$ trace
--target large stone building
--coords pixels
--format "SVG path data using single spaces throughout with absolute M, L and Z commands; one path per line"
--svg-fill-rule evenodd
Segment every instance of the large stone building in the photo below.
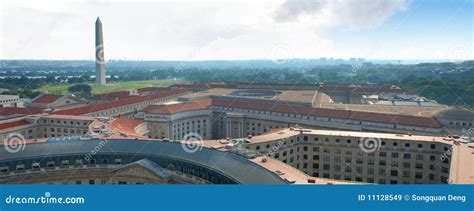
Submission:
M 191 132 L 199 134 L 204 137 L 217 138 L 235 138 L 262 134 L 276 128 L 286 127 L 290 125 L 298 125 L 306 128 L 363 131 L 372 131 L 393 133 L 441 135 L 445 133 L 441 123 L 435 118 L 363 112 L 316 108 L 301 103 L 289 102 L 277 102 L 270 100 L 210 96 L 210 97 L 193 101 L 160 105 L 152 105 L 138 112 L 136 118 L 144 119 L 149 125 L 150 137 L 155 138 L 181 139 L 186 134 Z
M 20 99 L 18 95 L 0 95 L 0 107 L 17 107 L 20 103 Z
M 387 184 L 432 184 L 455 183 L 473 183 L 474 169 L 471 164 L 474 159 L 474 146 L 466 141 L 461 139 L 427 136 L 341 131 L 315 130 L 290 128 L 247 139 L 245 146 L 250 149 L 268 155 L 292 166 L 312 176 L 338 180 L 343 180 L 370 183 Z
M 0 151 L 0 182 L 14 183 L 28 174 L 27 183 L 103 184 L 182 183 L 265 183 L 330 184 L 351 183 L 406 184 L 474 184 L 474 146 L 471 138 L 473 119 L 472 111 L 453 107 L 434 108 L 423 113 L 416 109 L 403 113 L 396 111 L 399 107 L 384 107 L 389 110 L 340 109 L 315 106 L 315 98 L 329 98 L 320 91 L 310 94 L 303 85 L 294 90 L 257 90 L 254 84 L 233 85 L 213 83 L 206 86 L 193 84 L 164 88 L 149 87 L 132 92 L 119 92 L 95 96 L 88 104 L 73 108 L 63 108 L 53 111 L 40 108 L 0 108 L 0 139 L 4 146 Z M 24 142 L 27 147 L 11 155 L 8 150 L 15 140 Z M 95 155 L 82 157 L 105 142 L 108 146 Z M 248 178 L 243 176 L 250 167 L 259 169 L 257 174 Z M 47 149 L 53 150 L 46 161 L 36 159 Z M 199 148 L 195 151 L 188 148 L 188 144 Z M 71 177 L 71 172 L 78 173 Z M 199 91 L 193 93 L 186 90 Z M 129 157 L 133 153 L 138 156 Z
M 69 109 L 65 109 L 52 113 L 56 114 L 71 115 L 80 115 L 97 117 L 104 116 L 112 117 L 119 116 L 125 116 L 133 114 L 149 105 L 168 102 L 177 99 L 178 97 L 187 93 L 187 91 L 180 89 L 169 89 L 171 90 L 166 90 L 147 95 L 133 96 L 116 100 L 99 103 L 93 103 L 85 106 L 74 108 Z
M 64 109 L 76 107 L 83 105 L 83 102 L 72 95 L 47 94 L 42 94 L 25 103 L 25 107 L 30 108 L 51 109 L 49 110 Z

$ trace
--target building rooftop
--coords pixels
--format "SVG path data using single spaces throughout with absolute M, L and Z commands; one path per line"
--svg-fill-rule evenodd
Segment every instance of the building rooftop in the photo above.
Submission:
M 295 128 L 291 127 L 280 130 L 271 131 L 268 133 L 257 136 L 254 136 L 250 139 L 247 140 L 252 143 L 266 142 L 272 140 L 276 140 L 290 137 L 298 135 L 318 135 L 323 136 L 346 137 L 359 137 L 379 139 L 384 139 L 404 141 L 415 141 L 436 142 L 452 144 L 453 140 L 446 137 L 436 136 L 407 135 L 405 134 L 383 133 L 368 132 L 346 131 L 326 130 L 310 129 L 303 129 Z
M 28 115 L 39 114 L 43 112 L 43 109 L 35 108 L 31 108 L 13 107 L 0 107 L 0 116 L 7 115 Z
M 359 121 L 379 122 L 382 123 L 397 124 L 433 128 L 439 128 L 443 126 L 438 120 L 432 117 L 422 117 L 390 114 L 386 114 L 333 109 L 319 108 L 309 107 L 300 105 L 292 104 L 291 105 L 286 102 L 275 101 L 271 103 L 254 101 L 238 98 L 217 98 L 211 97 L 212 100 L 208 101 L 199 100 L 197 104 L 189 103 L 185 103 L 169 105 L 150 106 L 141 111 L 146 112 L 164 114 L 171 114 L 186 111 L 186 107 L 193 108 L 204 109 L 205 106 L 221 106 L 227 108 L 249 109 L 274 112 L 283 113 L 290 113 L 298 115 L 318 116 L 321 117 L 336 118 Z
M 101 94 L 96 94 L 92 96 L 89 98 L 90 100 L 103 101 L 110 101 L 124 98 L 131 97 L 131 96 L 128 91 L 118 91 L 116 92 L 112 92 Z
M 134 104 L 145 101 L 152 100 L 159 98 L 166 97 L 186 93 L 187 91 L 180 89 L 174 89 L 172 90 L 167 90 L 147 95 L 141 96 L 135 96 L 117 100 L 109 102 L 100 103 L 87 105 L 85 106 L 62 110 L 58 111 L 52 113 L 54 114 L 80 115 L 81 115 L 109 109 L 113 108 L 118 107 Z
M 452 156 L 450 175 L 450 183 L 457 184 L 474 184 L 474 148 L 471 143 L 468 143 L 459 139 L 446 137 L 432 136 L 409 135 L 382 133 L 356 132 L 350 131 L 340 131 L 320 130 L 304 129 L 286 128 L 286 129 L 274 131 L 247 139 L 251 143 L 264 143 L 270 141 L 290 138 L 297 135 L 314 135 L 342 137 L 353 137 L 358 138 L 362 137 L 366 139 L 371 138 L 378 140 L 383 139 L 405 141 L 419 141 L 431 143 L 444 143 L 452 146 L 452 151 L 447 151 L 454 156 Z M 213 146 L 217 149 L 216 145 Z
M 40 104 L 46 104 L 53 103 L 65 95 L 51 94 L 41 94 L 41 95 L 35 98 L 30 102 Z
M 29 122 L 23 119 L 21 120 L 13 121 L 4 123 L 0 123 L 0 130 L 4 130 L 6 129 L 22 126 L 31 124 Z
M 107 145 L 100 150 L 97 154 L 109 154 L 118 155 L 122 154 L 129 155 L 145 156 L 151 160 L 169 159 L 178 160 L 207 168 L 220 173 L 224 176 L 229 178 L 237 183 L 246 184 L 285 184 L 287 182 L 271 171 L 249 160 L 237 155 L 207 148 L 203 148 L 197 152 L 193 153 L 189 153 L 184 150 L 180 143 L 173 143 L 160 141 L 140 140 L 132 140 L 116 139 L 112 141 L 107 139 Z M 17 162 L 22 159 L 41 158 L 48 154 L 49 157 L 86 154 L 91 152 L 101 143 L 102 139 L 94 139 L 90 140 L 49 141 L 39 143 L 31 143 L 23 150 L 16 153 L 8 153 L 4 147 L 0 147 L 0 155 L 2 158 L 1 163 L 8 162 Z
M 108 127 L 109 128 L 121 134 L 123 134 L 127 136 L 130 136 L 140 138 L 144 138 L 143 134 L 138 133 L 136 129 L 136 128 L 142 124 L 144 124 L 143 120 L 134 119 L 120 118 L 116 118 L 112 120 L 111 121 Z
M 141 110 L 140 112 L 143 112 L 151 114 L 166 114 L 166 115 L 183 112 L 188 111 L 206 109 L 211 105 L 212 100 L 210 99 L 204 99 L 206 100 L 201 100 L 190 102 L 172 104 L 152 105 L 149 106 Z

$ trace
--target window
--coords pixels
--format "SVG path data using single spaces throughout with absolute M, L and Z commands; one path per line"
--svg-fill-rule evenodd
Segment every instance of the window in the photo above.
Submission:
M 40 167 L 40 162 L 36 162 L 36 161 L 32 163 L 32 169 L 39 169 Z
M 19 171 L 25 170 L 25 165 L 23 164 L 17 164 L 16 166 L 16 170 Z
M 410 176 L 410 172 L 408 171 L 403 171 L 403 177 L 405 178 L 409 178 Z
M 421 154 L 417 154 L 416 156 L 416 160 L 423 160 L 423 155 Z
M 410 166 L 411 166 L 409 162 L 404 162 L 403 165 L 404 168 L 410 168 Z
M 418 179 L 422 179 L 423 177 L 423 173 L 421 172 L 415 172 L 415 178 Z
M 374 173 L 374 168 L 368 168 L 367 171 L 368 174 L 373 175 Z
M 423 164 L 421 163 L 416 163 L 415 166 L 416 169 L 423 169 Z
M 9 170 L 8 166 L 0 166 L 0 173 L 7 173 Z
M 329 170 L 330 168 L 329 164 L 324 164 L 323 167 L 324 170 Z

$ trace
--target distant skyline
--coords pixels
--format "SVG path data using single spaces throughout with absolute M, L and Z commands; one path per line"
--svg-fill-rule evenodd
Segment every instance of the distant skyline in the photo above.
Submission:
M 173 1 L 148 0 L 134 1 L 114 0 L 110 1 L 76 0 L 1 0 L 0 5 L 0 59 L 93 60 L 95 56 L 94 35 L 94 22 L 98 16 L 102 20 L 106 60 L 114 59 L 141 60 L 224 60 L 310 58 L 329 57 L 347 59 L 352 57 L 373 60 L 388 59 L 399 60 L 474 60 L 474 0 L 348 0 L 344 1 L 330 0 L 291 0 L 269 1 L 250 0 L 238 1 L 193 1 L 189 0 Z

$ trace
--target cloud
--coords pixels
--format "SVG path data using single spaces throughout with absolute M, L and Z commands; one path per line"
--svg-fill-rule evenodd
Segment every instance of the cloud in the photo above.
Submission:
M 400 11 L 404 11 L 407 6 L 406 0 L 347 0 L 343 1 L 337 0 L 332 1 L 322 0 L 286 0 L 275 12 L 273 17 L 276 22 L 298 22 L 306 19 L 314 25 L 320 27 L 341 27 L 349 29 L 355 29 L 375 27 L 381 25 L 391 16 Z
M 299 16 L 315 14 L 321 11 L 327 5 L 328 1 L 326 0 L 288 0 L 283 3 L 279 9 L 274 15 L 274 20 L 282 22 L 293 21 L 297 20 Z

